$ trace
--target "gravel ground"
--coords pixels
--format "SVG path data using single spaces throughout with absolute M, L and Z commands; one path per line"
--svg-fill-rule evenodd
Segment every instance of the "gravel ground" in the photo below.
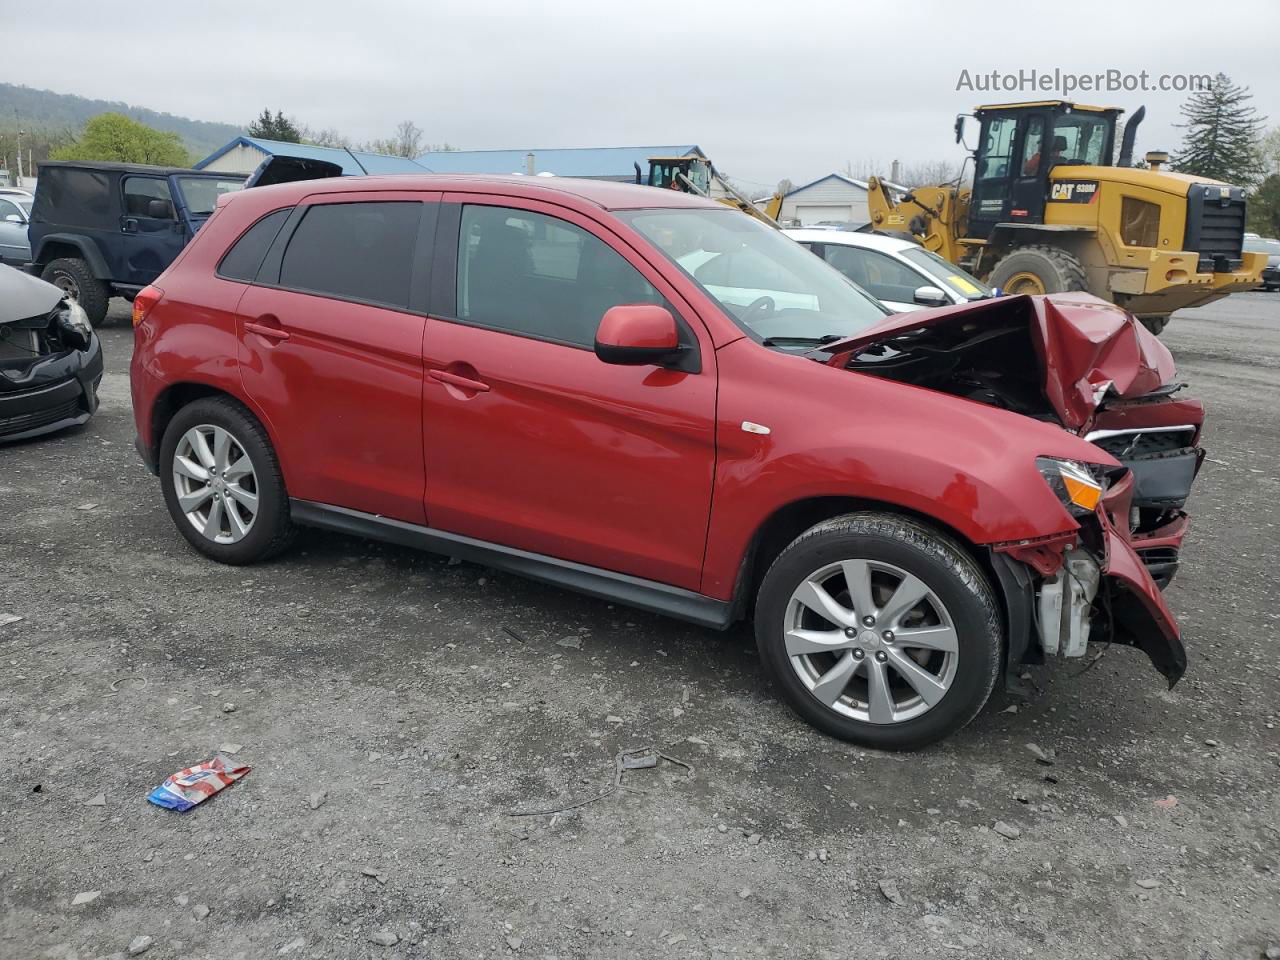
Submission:
M 1176 317 L 1165 337 L 1210 413 L 1210 457 L 1190 505 L 1196 521 L 1170 600 L 1184 627 L 1190 670 L 1172 693 L 1139 652 L 1114 648 L 1083 676 L 1077 661 L 1036 670 L 1040 695 L 1014 712 L 998 699 L 964 733 L 917 755 L 875 754 L 822 737 L 793 717 L 762 682 L 748 631 L 716 634 L 468 565 L 340 536 L 307 532 L 289 555 L 257 568 L 223 568 L 194 555 L 170 524 L 155 481 L 134 454 L 127 371 L 132 338 L 122 303 L 102 332 L 108 364 L 101 411 L 85 428 L 0 450 L 0 624 L 3 673 L 0 745 L 0 958 L 93 958 L 146 947 L 147 958 L 816 957 L 1256 958 L 1280 937 L 1279 675 L 1275 647 L 1280 485 L 1280 295 L 1246 294 Z M 209 758 L 226 743 L 253 772 L 186 815 L 150 806 L 144 796 L 170 772 Z M 511 812 L 566 807 L 612 785 L 617 751 L 650 745 L 681 762 L 626 773 L 622 790 L 558 816 L 512 817 Z M 1038 764 L 1027 743 L 1057 752 L 1054 767 Z

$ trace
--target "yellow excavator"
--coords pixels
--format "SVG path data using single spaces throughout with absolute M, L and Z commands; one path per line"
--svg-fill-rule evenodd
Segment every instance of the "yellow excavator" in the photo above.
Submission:
M 642 181 L 640 168 L 636 165 L 636 183 L 666 189 L 673 189 L 710 198 L 739 210 L 778 228 L 777 220 L 782 206 L 782 193 L 776 193 L 764 203 L 763 208 L 758 207 L 729 184 L 715 169 L 709 160 L 699 155 L 687 155 L 676 157 L 650 157 L 647 179 Z
M 1243 188 L 1210 179 L 1166 171 L 1167 153 L 1147 153 L 1144 168 L 1132 164 L 1133 141 L 1146 109 L 1140 106 L 1126 125 L 1116 161 L 1112 162 L 1119 109 L 1054 100 L 981 106 L 955 120 L 956 143 L 963 143 L 966 116 L 974 118 L 980 126 L 972 186 L 962 186 L 962 177 L 949 184 L 916 188 L 896 201 L 880 178 L 870 178 L 868 204 L 873 230 L 914 237 L 923 246 L 1010 294 L 1086 291 L 1121 305 L 1158 334 L 1174 310 L 1203 304 L 1258 285 L 1266 256 L 1242 251 L 1247 207 Z

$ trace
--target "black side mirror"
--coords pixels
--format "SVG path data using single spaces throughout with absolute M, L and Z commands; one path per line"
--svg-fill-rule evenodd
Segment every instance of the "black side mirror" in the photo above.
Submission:
M 172 204 L 168 201 L 156 199 L 148 200 L 147 211 L 147 217 L 154 219 L 173 219 Z

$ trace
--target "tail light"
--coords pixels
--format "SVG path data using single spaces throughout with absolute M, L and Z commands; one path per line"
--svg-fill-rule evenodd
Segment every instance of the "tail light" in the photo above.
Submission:
M 135 295 L 132 308 L 132 324 L 135 328 L 144 321 L 151 310 L 163 296 L 164 291 L 153 285 L 149 285 Z

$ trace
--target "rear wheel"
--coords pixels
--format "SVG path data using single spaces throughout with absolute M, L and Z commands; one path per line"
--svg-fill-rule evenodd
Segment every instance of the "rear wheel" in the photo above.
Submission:
M 989 582 L 973 560 L 950 538 L 919 522 L 895 515 L 869 512 L 850 514 L 820 523 L 799 537 L 777 557 L 763 580 L 757 601 L 756 634 L 763 664 L 790 705 L 809 723 L 838 738 L 877 748 L 914 749 L 936 741 L 963 727 L 980 711 L 992 692 L 1002 660 L 1002 622 Z
M 166 504 L 179 531 L 197 550 L 215 560 L 232 565 L 247 564 L 270 557 L 288 546 L 293 533 L 286 490 L 276 457 L 264 429 L 244 407 L 227 396 L 200 399 L 183 408 L 170 420 L 161 444 L 160 473 Z
M 78 301 L 91 323 L 96 326 L 101 324 L 106 316 L 109 303 L 110 291 L 106 283 L 94 277 L 86 261 L 76 258 L 58 258 L 49 263 L 41 273 L 42 279 L 60 288 L 68 296 Z
M 1000 288 L 1005 294 L 1047 294 L 1087 290 L 1087 282 L 1083 265 L 1075 256 L 1059 248 L 1043 245 L 1032 245 L 1013 250 L 997 262 L 988 280 L 991 286 Z

